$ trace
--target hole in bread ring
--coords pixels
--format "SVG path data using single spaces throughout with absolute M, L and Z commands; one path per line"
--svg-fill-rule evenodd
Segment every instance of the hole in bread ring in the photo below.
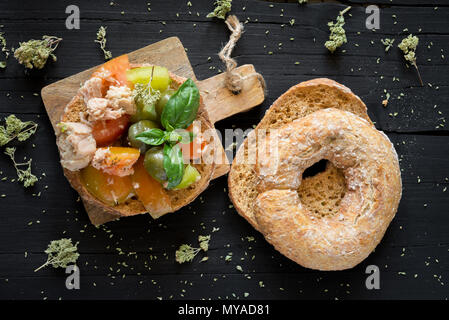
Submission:
M 308 177 L 312 177 L 315 176 L 320 173 L 325 172 L 328 162 L 327 160 L 323 159 L 322 159 L 311 166 L 304 170 L 302 177 L 303 179 Z
M 280 252 L 305 267 L 322 270 L 339 270 L 353 267 L 367 257 L 380 241 L 396 212 L 401 195 L 401 179 L 397 155 L 389 139 L 381 132 L 376 130 L 364 120 L 350 113 L 334 109 L 325 109 L 293 122 L 269 134 L 277 136 L 277 148 L 271 148 L 265 156 L 271 161 L 258 160 L 256 168 L 260 181 L 258 188 L 259 193 L 255 205 L 255 217 L 262 233 L 271 244 Z M 303 173 L 307 168 L 323 159 L 328 160 L 344 173 L 346 184 L 346 191 L 336 214 L 317 217 L 303 205 L 297 191 L 300 186 Z
M 320 218 L 324 216 L 337 214 L 339 210 L 341 202 L 346 192 L 346 181 L 343 172 L 330 162 L 324 159 L 323 159 L 306 169 L 303 174 L 301 183 L 297 191 L 302 204 L 306 207 L 307 210 L 318 218 Z

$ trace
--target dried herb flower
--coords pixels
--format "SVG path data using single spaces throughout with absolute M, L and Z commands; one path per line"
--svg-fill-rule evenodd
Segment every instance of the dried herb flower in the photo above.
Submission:
M 211 12 L 205 17 L 210 18 L 211 18 L 215 17 L 223 20 L 226 18 L 226 14 L 231 11 L 232 4 L 232 0 L 218 0 L 213 4 L 215 4 L 215 8 L 213 12 Z
M 79 256 L 77 249 L 78 242 L 73 245 L 71 239 L 63 238 L 59 240 L 52 240 L 45 251 L 48 255 L 47 261 L 41 266 L 34 270 L 36 272 L 41 269 L 49 265 L 50 265 L 54 268 L 59 268 L 57 267 L 66 268 L 70 264 L 75 264 Z
M 32 135 L 36 132 L 38 126 L 36 122 L 30 121 L 22 121 L 14 115 L 9 115 L 5 120 L 5 126 L 0 126 L 0 146 L 3 146 L 10 142 L 16 138 L 20 141 L 24 141 L 28 139 Z
M 176 257 L 176 261 L 181 264 L 182 263 L 192 261 L 194 258 L 201 250 L 200 248 L 194 248 L 189 245 L 185 244 L 184 244 L 180 246 L 178 250 L 177 249 L 175 255 Z
M 45 65 L 49 57 L 54 61 L 58 60 L 56 56 L 53 52 L 55 51 L 62 39 L 54 36 L 50 36 L 44 35 L 41 40 L 36 40 L 32 39 L 26 42 L 20 42 L 19 47 L 14 51 L 14 56 L 20 64 L 23 64 L 26 68 L 33 69 L 33 67 L 37 69 L 42 69 Z
M 26 162 L 22 163 L 17 163 L 15 160 L 15 154 L 16 148 L 14 147 L 9 147 L 5 149 L 5 154 L 9 156 L 13 162 L 13 164 L 17 172 L 19 182 L 23 182 L 24 187 L 29 187 L 34 185 L 38 180 L 36 176 L 35 175 L 31 173 L 31 165 L 32 159 L 30 159 Z M 21 167 L 26 167 L 26 169 L 21 169 Z
M 344 14 L 352 8 L 348 7 L 338 13 L 335 24 L 333 21 L 328 22 L 330 33 L 329 40 L 325 42 L 325 47 L 333 54 L 337 48 L 341 46 L 345 43 L 347 43 L 347 40 L 345 30 L 343 27 L 345 24 Z
M 206 252 L 208 251 L 209 243 L 211 236 L 209 235 L 205 236 L 201 236 L 201 234 L 198 238 L 199 244 L 201 249 Z
M 199 248 L 195 248 L 189 245 L 185 244 L 181 245 L 177 251 L 176 249 L 175 257 L 176 255 L 176 260 L 178 263 L 182 263 L 192 261 L 197 254 L 202 250 L 206 253 L 208 251 L 209 243 L 211 237 L 210 235 L 204 236 L 200 235 L 198 238 L 199 245 L 200 247 Z M 201 261 L 206 261 L 207 259 L 202 258 L 204 259 Z
M 107 50 L 106 49 L 106 45 L 107 41 L 106 36 L 107 36 L 106 32 L 106 28 L 102 26 L 100 26 L 100 27 L 96 34 L 97 38 L 95 41 L 95 42 L 100 44 L 100 47 L 104 54 L 105 61 L 106 60 L 108 60 L 112 58 L 112 55 L 111 51 Z
M 392 47 L 395 40 L 396 39 L 384 38 L 386 39 L 381 39 L 382 44 L 385 46 L 385 52 L 388 52 L 391 47 Z
M 132 94 L 137 105 L 145 106 L 149 106 L 153 105 L 160 99 L 161 95 L 160 91 L 158 90 L 153 89 L 150 84 L 151 80 L 148 85 L 146 84 L 141 84 L 139 83 L 135 84 Z
M 409 36 L 403 39 L 399 45 L 398 44 L 399 49 L 403 51 L 405 60 L 409 62 L 410 64 L 414 66 L 417 71 L 419 79 L 421 86 L 423 86 L 423 82 L 417 65 L 416 58 L 416 49 L 419 43 L 419 38 L 410 34 Z

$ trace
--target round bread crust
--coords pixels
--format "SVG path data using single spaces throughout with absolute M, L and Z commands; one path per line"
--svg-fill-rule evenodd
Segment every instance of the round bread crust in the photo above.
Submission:
M 63 168 L 64 174 L 73 188 L 78 192 L 82 199 L 86 208 L 94 208 L 96 212 L 108 216 L 117 217 L 117 218 L 147 213 L 147 211 L 139 200 L 132 198 L 124 203 L 117 205 L 113 207 L 106 205 L 91 194 L 82 182 L 80 172 L 78 171 L 73 171 Z M 215 167 L 215 163 L 208 163 L 206 164 L 192 164 L 197 168 L 201 175 L 201 179 L 193 185 L 183 190 L 167 190 L 169 196 L 171 200 L 171 212 L 176 211 L 195 200 L 197 196 L 203 192 L 208 186 L 213 174 Z M 80 121 L 79 113 L 87 109 L 81 94 L 77 94 L 69 103 L 66 107 L 63 115 L 61 121 Z M 200 104 L 196 120 L 201 120 L 202 131 L 213 128 L 202 98 L 200 96 Z M 169 72 L 172 83 L 171 85 L 177 88 L 187 79 Z M 132 68 L 143 66 L 148 66 L 151 64 L 131 64 Z
M 372 127 L 367 121 L 351 113 L 331 108 L 318 111 L 284 126 L 275 132 L 271 132 L 278 140 L 277 159 L 273 150 L 267 150 L 267 154 L 259 157 L 256 168 L 260 183 L 258 187 L 259 194 L 255 203 L 255 218 L 260 230 L 268 241 L 280 252 L 304 267 L 321 270 L 339 270 L 352 268 L 366 258 L 378 245 L 397 210 L 402 192 L 402 185 L 398 159 L 395 149 L 386 135 Z M 304 170 L 322 159 L 326 159 L 343 171 L 346 181 L 347 189 L 337 214 L 317 218 L 302 205 L 297 192 Z
M 292 87 L 275 100 L 253 132 L 258 129 L 274 129 L 312 113 L 316 111 L 331 107 L 351 112 L 366 120 L 370 125 L 374 127 L 367 113 L 367 108 L 363 101 L 347 87 L 333 80 L 326 78 L 318 78 L 302 82 Z M 238 150 L 232 163 L 231 169 L 228 176 L 229 196 L 239 214 L 243 217 L 257 230 L 259 230 L 254 214 L 254 203 L 257 196 L 257 192 L 256 187 L 258 183 L 257 176 L 255 173 L 255 165 L 246 162 L 247 155 L 246 154 L 253 138 L 250 134 L 244 141 Z M 326 168 L 323 177 L 332 172 L 332 168 Z M 303 102 L 296 106 L 292 106 L 293 102 L 301 100 Z

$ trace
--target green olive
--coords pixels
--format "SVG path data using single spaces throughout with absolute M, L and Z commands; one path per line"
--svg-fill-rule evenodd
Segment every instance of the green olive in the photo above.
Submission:
M 160 117 L 164 108 L 166 104 L 170 98 L 176 91 L 177 90 L 171 89 L 170 88 L 162 92 L 161 96 L 156 105 L 156 110 L 159 117 Z
M 135 148 L 139 148 L 140 152 L 143 153 L 148 149 L 148 146 L 144 143 L 136 139 L 136 135 L 137 135 L 147 130 L 155 128 L 159 128 L 159 124 L 155 122 L 150 120 L 142 120 L 140 121 L 135 123 L 130 126 L 128 130 L 128 140 L 131 146 Z
M 159 146 L 158 147 L 154 147 L 148 150 L 145 155 L 144 162 L 144 166 L 147 171 L 153 178 L 162 183 L 167 180 L 167 176 L 163 164 L 163 158 L 164 160 L 163 152 L 163 148 Z
M 140 103 L 136 103 L 136 107 L 137 109 L 136 114 L 134 114 L 131 118 L 131 122 L 138 122 L 136 121 L 144 120 L 159 121 L 159 117 L 156 110 L 156 104 L 146 105 L 144 105 Z

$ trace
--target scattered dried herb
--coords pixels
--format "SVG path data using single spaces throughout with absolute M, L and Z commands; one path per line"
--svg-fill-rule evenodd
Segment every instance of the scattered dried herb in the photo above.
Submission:
M 28 139 L 32 135 L 36 132 L 38 126 L 36 122 L 30 121 L 22 121 L 14 115 L 9 115 L 5 120 L 5 126 L 0 126 L 0 146 L 3 146 L 10 142 L 16 138 L 20 141 L 24 141 Z
M 225 261 L 228 262 L 232 261 L 232 257 L 233 253 L 231 252 L 229 252 L 225 257 Z
M 103 51 L 105 60 L 108 60 L 112 58 L 112 54 L 111 51 L 107 50 L 106 49 L 107 38 L 105 37 L 107 36 L 106 29 L 104 26 L 100 26 L 99 30 L 97 31 L 96 38 L 95 42 L 100 44 L 100 49 Z
M 384 107 L 388 107 L 387 106 L 389 102 L 390 97 L 391 97 L 390 93 L 386 93 L 386 100 L 385 98 L 382 102 L 382 104 Z
M 59 240 L 52 240 L 45 251 L 48 255 L 47 261 L 42 265 L 33 271 L 35 272 L 49 265 L 50 265 L 54 268 L 59 268 L 57 267 L 66 268 L 70 264 L 75 264 L 79 256 L 77 249 L 78 242 L 72 245 L 72 240 L 67 238 L 63 238 Z
M 345 24 L 344 14 L 352 8 L 349 6 L 340 12 L 336 19 L 336 22 L 330 21 L 328 24 L 330 32 L 329 40 L 325 42 L 325 47 L 333 54 L 337 48 L 341 46 L 345 43 L 347 43 L 347 40 L 345 30 L 343 27 Z
M 33 69 L 33 67 L 37 69 L 42 69 L 45 65 L 49 57 L 55 62 L 57 59 L 56 55 L 53 53 L 57 48 L 59 44 L 63 39 L 55 36 L 50 36 L 44 35 L 41 40 L 32 39 L 26 42 L 20 42 L 18 47 L 14 52 L 14 56 L 20 64 L 23 64 L 26 68 Z
M 419 38 L 410 34 L 408 37 L 404 38 L 398 46 L 398 47 L 404 54 L 404 59 L 414 66 L 418 74 L 419 79 L 421 86 L 423 86 L 423 82 L 417 65 L 416 59 L 416 49 L 419 43 Z
M 226 14 L 231 11 L 232 4 L 232 0 L 218 0 L 214 2 L 215 6 L 215 9 L 206 16 L 207 18 L 211 18 L 215 17 L 223 20 L 226 18 Z
M 388 52 L 393 45 L 393 44 L 395 40 L 396 39 L 384 38 L 386 39 L 381 39 L 382 44 L 385 46 L 385 52 Z

